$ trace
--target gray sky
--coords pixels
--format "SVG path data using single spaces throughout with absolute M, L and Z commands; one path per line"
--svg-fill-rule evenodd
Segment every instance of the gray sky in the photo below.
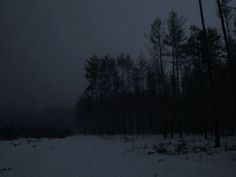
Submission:
M 84 75 L 83 66 L 86 59 L 93 54 L 104 55 L 107 53 L 111 55 L 116 55 L 123 51 L 137 57 L 141 52 L 145 53 L 148 43 L 144 37 L 144 33 L 148 33 L 150 25 L 157 15 L 165 20 L 169 11 L 173 8 L 181 15 L 187 16 L 188 20 L 186 27 L 187 30 L 190 24 L 199 25 L 200 20 L 198 11 L 197 0 L 42 0 L 38 1 L 34 0 L 0 0 L 0 105 L 4 105 L 10 107 L 25 107 L 30 108 L 54 106 L 64 106 L 68 107 L 74 105 L 78 96 L 86 86 Z M 215 0 L 205 0 L 204 3 L 205 8 L 206 22 L 208 26 L 217 26 L 219 21 L 215 16 Z

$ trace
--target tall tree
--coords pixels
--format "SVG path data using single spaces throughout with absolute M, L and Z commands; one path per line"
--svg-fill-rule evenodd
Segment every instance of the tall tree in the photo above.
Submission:
M 186 21 L 186 18 L 182 16 L 180 18 L 178 15 L 175 11 L 172 10 L 169 14 L 169 17 L 167 21 L 168 27 L 168 32 L 166 35 L 164 40 L 165 44 L 171 48 L 172 64 L 172 73 L 171 77 L 172 83 L 173 105 L 173 117 L 171 123 L 171 135 L 173 138 L 173 129 L 174 121 L 176 114 L 178 114 L 179 119 L 180 135 L 181 137 L 182 135 L 182 130 L 181 119 L 179 115 L 179 113 L 176 113 L 176 105 L 178 105 L 176 101 L 179 101 L 180 93 L 180 59 L 182 47 L 183 44 L 186 39 L 185 33 L 183 27 Z
M 151 54 L 156 62 L 158 69 L 157 67 L 157 71 L 160 71 L 161 88 L 160 90 L 162 95 L 164 92 L 165 79 L 164 66 L 163 55 L 164 51 L 164 47 L 163 38 L 164 38 L 163 33 L 163 27 L 161 19 L 158 16 L 151 25 L 151 27 L 150 34 L 146 35 L 146 38 L 150 41 L 152 45 Z
M 185 33 L 183 27 L 186 21 L 186 18 L 182 16 L 180 18 L 178 15 L 175 11 L 172 10 L 169 14 L 169 17 L 167 22 L 168 26 L 168 32 L 166 35 L 164 40 L 165 44 L 171 47 L 172 62 L 172 66 L 173 70 L 172 71 L 173 77 L 175 77 L 177 86 L 177 93 L 179 96 L 180 92 L 180 58 L 183 44 L 186 39 Z
M 230 46 L 231 41 L 230 26 L 230 20 L 231 20 L 233 16 L 232 15 L 232 11 L 233 9 L 228 5 L 233 1 L 231 0 L 221 0 L 220 5 L 221 3 L 221 12 L 220 12 L 218 7 L 218 11 L 217 14 L 220 19 L 221 17 L 220 13 L 222 13 L 223 19 L 224 17 L 226 32 L 227 30 L 227 35 L 229 42 Z
M 221 0 L 223 1 L 217 0 L 217 3 L 220 20 L 223 33 L 226 50 L 228 59 L 228 63 L 230 68 L 231 73 L 231 77 L 233 85 L 234 91 L 236 88 L 236 67 L 236 63 L 234 59 L 233 61 L 232 54 L 232 44 L 231 37 L 229 31 L 229 20 L 231 19 L 231 15 L 232 9 L 227 5 L 232 1 L 230 0 Z M 236 93 L 234 92 L 233 91 L 234 103 L 235 105 L 233 106 L 236 106 Z
M 204 15 L 203 11 L 202 0 L 199 0 L 199 7 L 201 19 L 202 24 L 203 36 L 202 51 L 203 59 L 206 63 L 207 65 L 207 69 L 209 77 L 211 84 L 212 89 L 211 94 L 211 99 L 210 97 L 213 113 L 214 111 L 214 120 L 215 138 L 215 147 L 220 147 L 221 143 L 220 144 L 220 139 L 219 124 L 216 112 L 216 110 L 213 110 L 216 108 L 214 98 L 215 100 L 215 95 L 214 90 L 215 84 L 213 71 L 212 67 L 212 63 L 210 59 L 209 48 L 209 46 L 207 38 L 207 32 L 205 24 Z
M 217 0 L 217 4 L 220 18 L 221 24 L 222 29 L 225 43 L 227 53 L 228 57 L 228 61 L 230 66 L 232 76 L 234 77 L 234 86 L 236 82 L 235 81 L 235 62 L 233 62 L 232 55 L 231 56 L 230 41 L 229 36 L 227 34 L 227 30 L 225 24 L 227 24 L 227 18 L 231 17 L 230 16 L 230 9 L 226 6 L 228 2 L 228 1 L 224 0 L 226 1 L 226 4 L 223 4 L 219 1 L 221 0 Z

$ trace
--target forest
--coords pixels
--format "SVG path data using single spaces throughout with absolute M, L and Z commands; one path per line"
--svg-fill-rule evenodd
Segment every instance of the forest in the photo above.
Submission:
M 80 133 L 101 135 L 106 134 L 110 135 L 119 134 L 163 134 L 164 137 L 172 137 L 177 136 L 181 137 L 185 134 L 201 134 L 206 140 L 210 134 L 215 136 L 215 147 L 221 146 L 220 135 L 234 135 L 236 130 L 235 109 L 235 103 L 236 99 L 235 92 L 236 88 L 235 71 L 236 45 L 236 18 L 233 12 L 233 8 L 229 7 L 230 0 L 216 1 L 217 5 L 216 14 L 221 25 L 220 28 L 212 27 L 208 27 L 205 22 L 204 9 L 201 0 L 199 0 L 199 18 L 201 21 L 201 26 L 193 25 L 186 27 L 187 18 L 178 14 L 174 9 L 170 11 L 167 21 L 163 21 L 161 18 L 157 17 L 150 26 L 149 33 L 144 36 L 149 42 L 150 46 L 149 50 L 150 56 L 141 55 L 137 57 L 132 57 L 124 52 L 117 56 L 112 56 L 108 55 L 102 56 L 93 55 L 87 60 L 84 68 L 86 73 L 85 76 L 89 84 L 79 99 L 76 107 L 78 124 Z

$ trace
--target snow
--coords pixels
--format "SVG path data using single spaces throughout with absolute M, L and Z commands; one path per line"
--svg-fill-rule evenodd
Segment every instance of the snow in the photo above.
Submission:
M 164 139 L 160 136 L 130 136 L 126 137 L 122 136 L 87 136 L 77 135 L 60 139 L 22 139 L 7 141 L 0 141 L 0 177 L 236 177 L 236 137 L 224 137 L 222 141 L 222 148 L 213 149 L 213 139 L 205 140 L 201 137 L 197 136 L 187 136 L 183 138 L 169 139 Z

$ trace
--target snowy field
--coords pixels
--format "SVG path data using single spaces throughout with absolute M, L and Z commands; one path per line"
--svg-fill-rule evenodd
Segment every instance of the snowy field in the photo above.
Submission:
M 102 137 L 94 136 L 72 136 L 61 139 L 21 139 L 9 141 L 0 141 L 0 177 L 236 177 L 236 137 L 226 137 L 222 139 L 222 148 L 213 149 L 213 140 L 203 141 L 201 137 L 186 137 L 182 139 L 164 139 L 159 136 L 133 136 L 125 137 L 121 136 L 111 137 L 106 136 Z

